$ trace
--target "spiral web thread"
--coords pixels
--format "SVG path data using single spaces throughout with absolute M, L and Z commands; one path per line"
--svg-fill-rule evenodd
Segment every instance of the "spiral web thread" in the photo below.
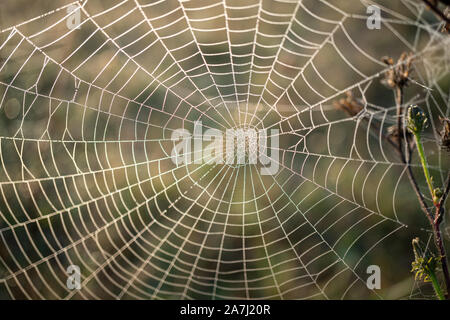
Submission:
M 409 226 L 400 205 L 411 192 L 403 167 L 391 146 L 380 137 L 388 126 L 396 123 L 394 103 L 381 107 L 375 99 L 385 67 L 379 57 L 409 51 L 414 53 L 416 72 L 410 90 L 417 93 L 407 101 L 419 103 L 432 115 L 448 116 L 449 95 L 439 83 L 449 73 L 449 40 L 439 33 L 439 24 L 430 20 L 419 1 L 403 0 L 390 5 L 367 1 L 179 1 L 90 1 L 74 2 L 14 26 L 2 26 L 0 49 L 0 293 L 8 299 L 167 299 L 354 298 L 379 295 L 366 287 L 366 266 L 378 263 L 370 259 L 370 252 Z M 259 129 L 279 129 L 280 170 L 274 176 L 262 176 L 257 165 L 185 164 L 176 167 L 171 160 L 171 132 L 182 127 L 190 130 L 199 119 L 205 128 L 227 129 L 249 126 Z M 354 118 L 332 108 L 332 103 L 350 89 L 365 108 Z M 375 3 L 383 10 L 382 31 L 366 29 L 366 7 Z M 69 290 L 66 285 L 68 265 L 81 266 L 81 290 Z M 426 142 L 434 148 L 433 169 L 443 178 L 448 164 L 432 138 Z M 81 17 L 80 29 L 67 28 L 70 5 L 78 6 Z M 377 49 L 384 41 L 390 52 Z M 410 297 L 421 295 L 413 286 Z

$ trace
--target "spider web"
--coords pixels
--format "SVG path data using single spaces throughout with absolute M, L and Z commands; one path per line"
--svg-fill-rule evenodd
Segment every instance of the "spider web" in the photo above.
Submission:
M 387 67 L 379 59 L 386 54 L 397 58 L 403 51 L 414 52 L 415 74 L 405 103 L 419 103 L 432 117 L 432 129 L 439 128 L 437 116 L 448 116 L 449 39 L 439 32 L 440 26 L 419 2 L 411 0 L 382 2 L 322 0 L 287 1 L 143 1 L 88 1 L 70 3 L 23 22 L 2 26 L 0 49 L 0 296 L 10 299 L 231 299 L 283 299 L 380 297 L 379 292 L 367 288 L 367 265 L 380 265 L 383 270 L 396 267 L 396 262 L 379 260 L 389 254 L 389 243 L 398 242 L 405 230 L 428 233 L 425 221 L 412 220 L 411 211 L 418 210 L 402 165 L 393 148 L 380 137 L 396 121 L 393 94 L 379 83 Z M 280 169 L 274 176 L 262 176 L 257 165 L 194 164 L 174 165 L 171 160 L 171 132 L 180 128 L 191 130 L 199 119 L 205 128 L 224 130 L 246 126 L 261 129 L 279 129 L 279 163 Z M 435 133 L 430 131 L 426 141 L 435 178 L 443 180 L 448 169 L 448 160 L 438 146 Z M 353 118 L 331 106 L 349 90 L 365 108 Z M 376 4 L 383 10 L 382 30 L 370 30 L 366 26 L 368 5 Z M 78 265 L 82 271 L 80 291 L 66 288 L 67 266 Z M 70 5 L 77 5 L 82 20 L 79 29 L 67 28 Z M 416 283 L 406 297 L 423 296 Z M 409 250 L 410 237 L 406 242 L 403 251 Z M 414 171 L 420 169 L 413 160 Z

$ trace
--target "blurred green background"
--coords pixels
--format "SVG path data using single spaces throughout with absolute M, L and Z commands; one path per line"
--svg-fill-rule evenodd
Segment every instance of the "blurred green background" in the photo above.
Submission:
M 115 299 L 244 298 L 303 299 L 389 299 L 432 298 L 432 286 L 415 281 L 410 269 L 413 258 L 411 240 L 418 235 L 426 244 L 430 238 L 429 227 L 394 149 L 379 136 L 396 123 L 394 93 L 380 83 L 387 67 L 380 61 L 384 55 L 396 59 L 405 51 L 415 55 L 413 80 L 405 92 L 405 103 L 419 103 L 432 120 L 424 141 L 435 184 L 442 184 L 450 166 L 448 153 L 440 148 L 437 131 L 442 129 L 438 117 L 449 117 L 449 37 L 439 32 L 436 18 L 417 1 L 285 1 L 163 1 L 94 1 L 80 2 L 80 28 L 71 30 L 67 25 L 69 1 L 20 1 L 1 1 L 0 7 L 0 299 Z M 243 126 L 280 130 L 280 170 L 276 176 L 260 176 L 258 166 L 194 165 L 176 167 L 170 159 L 172 131 L 181 127 L 191 131 L 195 120 L 201 120 L 206 128 L 224 129 Z M 349 90 L 365 110 L 354 118 L 334 108 L 332 103 L 344 97 Z M 68 265 L 79 265 L 82 273 L 82 290 L 72 291 L 65 286 Z M 381 30 L 368 30 L 366 7 L 374 3 L 382 9 Z M 381 290 L 369 290 L 365 282 L 370 264 L 381 268 Z M 423 192 L 427 188 L 414 154 L 413 167 Z M 444 220 L 445 242 L 449 242 L 448 213 Z

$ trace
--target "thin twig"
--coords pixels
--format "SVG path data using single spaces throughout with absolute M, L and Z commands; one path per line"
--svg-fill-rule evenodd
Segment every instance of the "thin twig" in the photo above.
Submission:
M 449 172 L 447 179 L 446 186 L 440 200 L 438 205 L 437 206 L 438 210 L 439 209 L 436 216 L 437 222 L 441 222 L 443 215 L 445 202 L 449 194 L 450 190 L 450 174 Z
M 397 85 L 396 92 L 397 121 L 397 128 L 399 135 L 397 149 L 402 161 L 406 167 L 407 175 L 414 190 L 419 201 L 422 211 L 424 212 L 430 223 L 432 225 L 434 224 L 434 220 L 430 212 L 428 211 L 426 202 L 421 192 L 418 184 L 410 165 L 411 163 L 412 154 L 413 150 L 410 146 L 406 130 L 403 124 L 403 87 Z M 403 147 L 403 143 L 402 136 L 405 137 L 408 150 L 408 159 L 406 158 L 405 153 Z
M 435 215 L 431 222 L 436 248 L 438 249 L 446 286 L 447 290 L 447 298 L 449 298 L 450 292 L 450 277 L 448 267 L 447 258 L 440 227 L 442 221 L 441 217 L 441 208 L 444 202 L 441 203 L 441 198 L 445 195 L 436 192 L 440 189 L 434 189 L 431 180 L 432 179 L 429 172 L 425 154 L 423 150 L 423 145 L 421 139 L 421 135 L 427 123 L 427 118 L 424 112 L 418 106 L 411 106 L 408 110 L 408 130 L 410 130 L 414 136 L 424 174 L 428 184 L 430 193 L 433 199 L 433 204 L 435 208 Z M 450 186 L 449 187 L 450 175 L 448 178 L 444 201 L 448 194 Z
M 441 257 L 442 271 L 443 269 L 444 278 L 447 291 L 447 299 L 449 299 L 450 291 L 450 275 L 448 269 L 448 265 L 446 253 L 444 245 L 442 239 L 442 234 L 440 228 L 440 224 L 434 224 L 433 226 L 436 245 L 439 251 L 439 253 Z
M 391 70 L 386 73 L 385 83 L 394 90 L 397 112 L 397 131 L 398 135 L 397 148 L 402 161 L 406 167 L 408 177 L 420 203 L 422 210 L 428 219 L 433 232 L 435 243 L 441 257 L 441 262 L 447 290 L 447 298 L 450 298 L 450 278 L 445 248 L 442 240 L 442 236 L 440 228 L 441 221 L 441 205 L 433 201 L 436 211 L 435 216 L 428 210 L 426 202 L 411 168 L 411 164 L 413 149 L 406 131 L 407 130 L 403 123 L 404 109 L 403 111 L 404 95 L 404 89 L 408 82 L 411 70 L 411 57 L 404 53 L 399 60 L 401 64 L 395 68 L 392 58 L 384 58 L 385 63 L 391 66 Z M 418 154 L 421 157 L 423 169 L 428 182 L 428 170 L 423 152 Z M 405 140 L 408 158 L 406 157 L 403 145 L 403 137 Z M 416 144 L 420 144 L 420 136 L 416 133 Z M 445 193 L 445 197 L 447 197 L 449 190 L 448 181 Z M 434 190 L 430 185 L 430 193 L 434 199 Z M 418 149 L 423 147 L 418 145 Z
M 439 251 L 440 259 L 445 281 L 447 292 L 447 298 L 450 298 L 450 276 L 448 268 L 447 258 L 440 227 L 442 221 L 441 216 L 441 200 L 443 199 L 436 200 L 436 189 L 434 189 L 431 181 L 431 177 L 429 172 L 425 154 L 423 150 L 423 145 L 421 139 L 421 134 L 427 123 L 427 118 L 424 112 L 418 106 L 411 106 L 408 110 L 408 130 L 410 130 L 414 136 L 423 171 L 428 184 L 430 193 L 433 199 L 433 204 L 435 208 L 434 220 L 432 218 L 430 223 L 432 227 L 436 247 Z M 445 192 L 447 197 L 449 187 L 449 183 L 447 180 L 447 186 Z M 428 219 L 430 220 L 430 213 L 426 210 Z M 440 195 L 441 199 L 444 195 Z
M 402 137 L 406 137 L 404 138 L 407 139 L 405 131 L 406 131 L 403 125 L 403 89 L 400 85 L 396 89 L 396 97 L 397 119 L 397 129 L 399 137 L 398 140 L 398 149 L 400 153 L 402 162 L 406 164 L 406 159 L 403 148 L 403 142 Z
M 450 173 L 449 175 L 446 188 L 438 203 L 435 199 L 435 191 L 432 186 L 431 180 L 421 142 L 420 134 L 426 121 L 426 116 L 423 116 L 424 119 L 420 129 L 411 129 L 408 125 L 408 130 L 412 130 L 416 139 L 416 143 L 424 173 L 428 183 L 433 200 L 433 204 L 436 209 L 434 217 L 431 211 L 429 211 L 423 195 L 412 170 L 411 162 L 415 146 L 411 142 L 407 129 L 404 125 L 404 89 L 407 85 L 409 80 L 409 76 L 412 69 L 412 57 L 404 52 L 399 59 L 399 63 L 395 66 L 393 58 L 386 57 L 382 59 L 390 68 L 385 74 L 385 79 L 383 83 L 394 90 L 397 115 L 397 138 L 395 144 L 390 135 L 381 134 L 390 144 L 394 146 L 406 168 L 407 175 L 419 201 L 422 210 L 429 221 L 432 228 L 436 247 L 438 249 L 446 285 L 447 293 L 446 298 L 450 300 L 450 278 L 446 253 L 440 228 L 442 220 L 443 210 L 444 204 L 450 190 Z M 347 93 L 347 99 L 343 99 L 335 103 L 335 107 L 344 111 L 351 116 L 357 115 L 364 108 L 353 97 L 352 93 Z M 443 297 L 437 293 L 441 290 L 435 278 L 435 289 L 439 289 L 436 292 L 441 299 Z M 378 126 L 371 126 L 369 122 L 369 128 L 376 130 L 381 128 Z M 406 148 L 402 145 L 405 138 Z
M 440 252 L 443 272 L 447 291 L 447 299 L 450 299 L 450 276 L 448 268 L 448 264 L 445 247 L 442 239 L 442 235 L 440 229 L 440 224 L 442 223 L 443 219 L 442 220 L 443 215 L 445 202 L 447 198 L 450 191 L 450 172 L 447 178 L 446 187 L 438 205 L 436 207 L 436 214 L 434 226 L 435 226 L 435 232 L 436 238 L 435 236 L 436 243 Z

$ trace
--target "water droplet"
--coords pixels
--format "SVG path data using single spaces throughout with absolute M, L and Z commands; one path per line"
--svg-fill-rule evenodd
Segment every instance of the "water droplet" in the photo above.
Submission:
M 21 111 L 21 105 L 19 101 L 15 98 L 11 98 L 13 99 L 9 99 L 4 106 L 4 111 L 5 115 L 8 119 L 12 120 L 16 119 L 19 115 Z

